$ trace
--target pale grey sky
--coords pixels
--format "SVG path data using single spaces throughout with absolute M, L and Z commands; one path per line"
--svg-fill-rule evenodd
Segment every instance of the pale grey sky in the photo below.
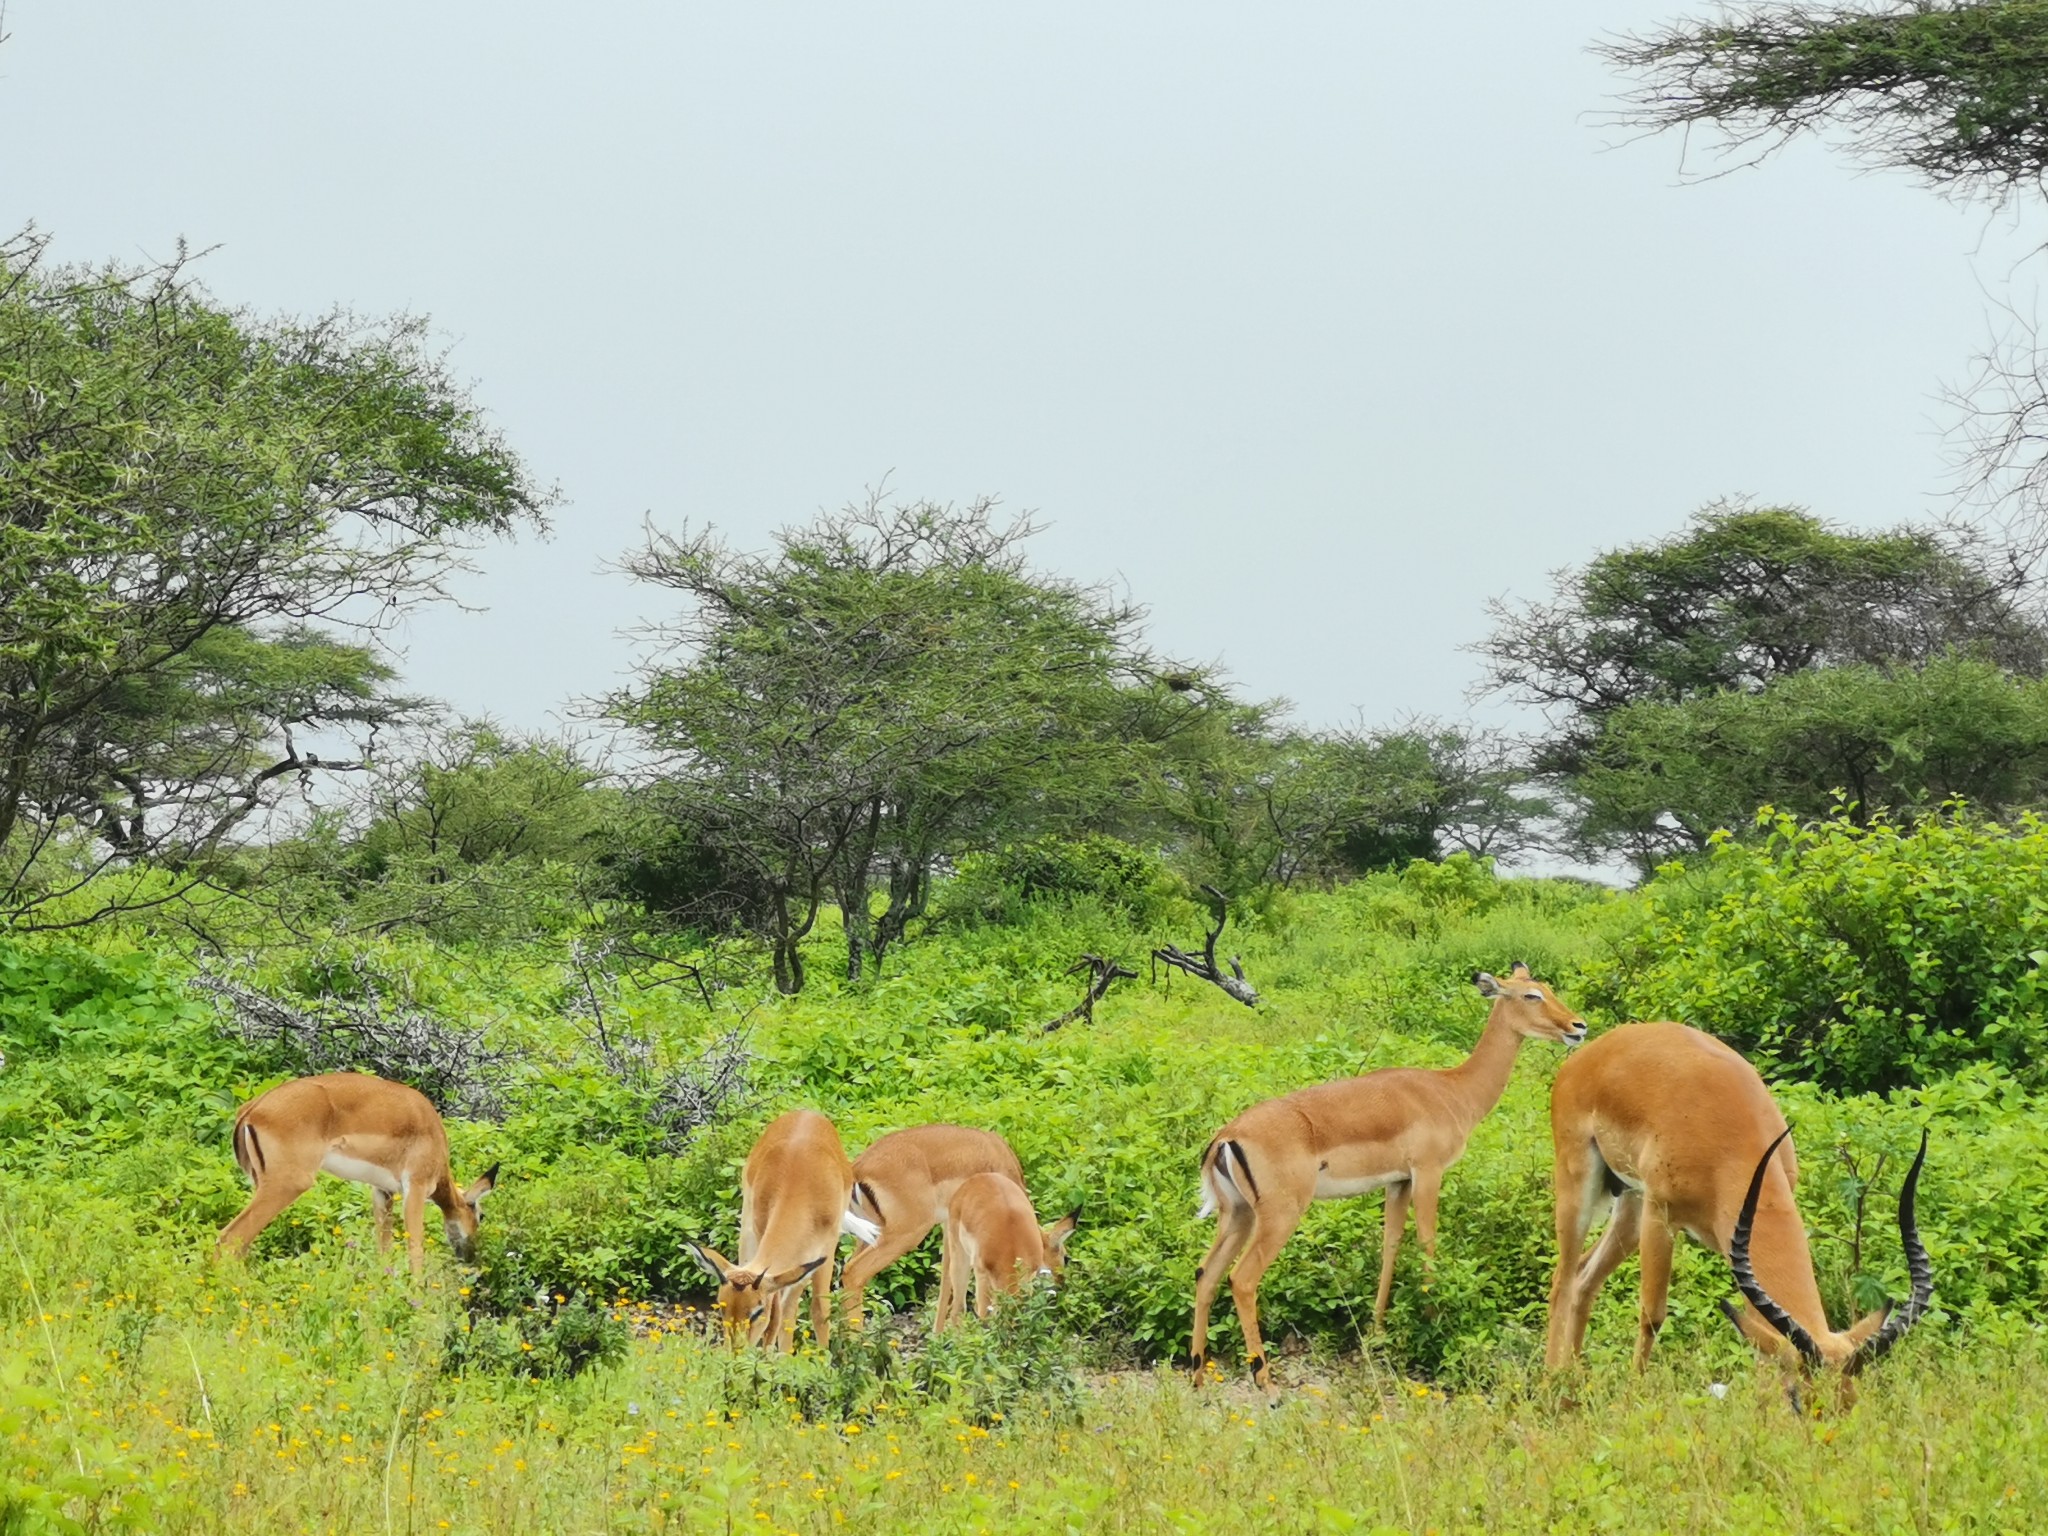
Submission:
M 635 540 L 640 519 L 713 521 L 744 545 L 882 478 L 906 496 L 962 500 L 987 491 L 1050 522 L 1038 558 L 1074 576 L 1126 579 L 1165 650 L 1227 664 L 1251 693 L 1290 695 L 1310 723 L 1461 710 L 1490 594 L 1539 595 L 1547 571 L 1619 542 L 1665 534 L 1707 499 L 1743 491 L 1868 525 L 1940 510 L 1939 382 L 1962 375 L 2025 234 L 1806 145 L 1758 171 L 1680 188 L 1675 140 L 1615 148 L 1589 120 L 1618 89 L 1587 41 L 1679 13 L 1678 0 L 1483 0 L 1453 8 L 1378 5 L 560 5 L 9 0 L 0 66 L 0 230 L 37 222 L 67 260 L 167 255 L 178 237 L 219 248 L 202 270 L 219 296 L 269 309 L 427 312 L 513 444 L 568 495 L 552 539 L 489 549 L 463 596 L 487 611 L 430 614 L 403 635 L 413 685 L 525 727 L 615 680 L 630 653 L 615 633 L 656 599 L 599 568 Z

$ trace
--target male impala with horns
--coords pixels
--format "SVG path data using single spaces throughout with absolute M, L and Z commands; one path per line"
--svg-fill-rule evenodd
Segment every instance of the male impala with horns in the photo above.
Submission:
M 1902 1185 L 1898 1218 L 1912 1283 L 1911 1298 L 1895 1311 L 1890 1304 L 1837 1333 L 1826 1316 L 1796 1198 L 1798 1167 L 1786 1121 L 1759 1075 L 1737 1052 L 1710 1035 L 1674 1022 L 1626 1024 L 1586 1045 L 1560 1068 L 1552 1095 L 1558 1261 L 1552 1285 L 1546 1359 L 1552 1370 L 1571 1364 L 1581 1350 L 1591 1307 L 1605 1278 L 1633 1251 L 1641 1254 L 1641 1304 L 1634 1361 L 1642 1367 L 1665 1317 L 1675 1238 L 1681 1231 L 1728 1259 L 1750 1308 L 1723 1307 L 1738 1329 L 1768 1356 L 1796 1351 L 1807 1367 L 1834 1367 L 1849 1377 L 1887 1352 L 1927 1309 L 1933 1293 L 1930 1259 L 1919 1240 L 1913 1208 L 1927 1137 Z M 1611 1210 L 1610 1224 L 1591 1254 L 1582 1256 L 1590 1226 Z

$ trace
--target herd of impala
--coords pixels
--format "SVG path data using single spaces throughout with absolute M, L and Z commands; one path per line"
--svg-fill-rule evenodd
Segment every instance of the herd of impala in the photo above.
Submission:
M 1555 1370 L 1576 1360 L 1599 1287 L 1630 1253 L 1641 1254 L 1640 1320 L 1634 1358 L 1641 1367 L 1665 1318 L 1674 1242 L 1681 1231 L 1726 1258 L 1749 1307 L 1723 1310 L 1758 1349 L 1852 1376 L 1895 1344 L 1932 1301 L 1932 1271 L 1913 1216 L 1926 1136 L 1901 1188 L 1899 1218 L 1912 1292 L 1839 1332 L 1828 1325 L 1795 1195 L 1799 1171 L 1785 1119 L 1753 1066 L 1716 1038 L 1674 1022 L 1623 1024 L 1577 1052 L 1558 1071 L 1552 1093 L 1557 1264 L 1551 1289 L 1546 1361 Z M 865 1288 L 877 1273 L 944 1227 L 936 1328 L 945 1328 L 969 1306 L 985 1317 L 997 1296 L 1060 1273 L 1078 1212 L 1041 1227 L 1015 1154 L 999 1134 L 955 1125 L 922 1125 L 884 1135 L 850 1163 L 830 1119 L 795 1109 L 768 1125 L 743 1166 L 737 1262 L 699 1244 L 692 1251 L 719 1283 L 718 1306 L 731 1342 L 786 1348 L 807 1283 L 816 1339 L 828 1340 L 831 1263 L 843 1233 L 858 1243 L 841 1276 L 844 1318 L 858 1327 Z M 1409 1210 L 1428 1266 L 1434 1262 L 1441 1182 L 1479 1121 L 1500 1101 L 1524 1039 L 1581 1044 L 1586 1024 L 1518 961 L 1504 978 L 1477 972 L 1473 982 L 1493 1006 L 1469 1059 L 1447 1070 L 1387 1068 L 1257 1103 L 1219 1130 L 1200 1158 L 1201 1214 L 1217 1218 L 1217 1237 L 1196 1271 L 1191 1360 L 1201 1377 L 1213 1297 L 1228 1277 L 1254 1381 L 1275 1391 L 1256 1309 L 1259 1283 L 1313 1201 L 1385 1190 L 1385 1237 L 1373 1320 L 1383 1322 Z M 392 1199 L 400 1199 L 414 1277 L 422 1271 L 424 1205 L 435 1202 L 456 1255 L 467 1259 L 496 1167 L 465 1189 L 452 1178 L 444 1123 L 428 1100 L 409 1087 L 361 1074 L 335 1074 L 291 1080 L 251 1101 L 237 1116 L 231 1144 L 254 1195 L 220 1237 L 222 1252 L 239 1253 L 323 1171 L 371 1186 L 381 1250 L 392 1246 Z M 1604 1216 L 1608 1226 L 1589 1253 L 1586 1238 Z

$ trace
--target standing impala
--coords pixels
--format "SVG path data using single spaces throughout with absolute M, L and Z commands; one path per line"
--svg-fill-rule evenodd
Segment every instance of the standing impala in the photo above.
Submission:
M 418 1279 L 424 1267 L 424 1204 L 431 1198 L 442 1210 L 445 1234 L 458 1259 L 471 1257 L 482 1199 L 496 1186 L 496 1164 L 465 1191 L 452 1178 L 445 1125 L 431 1103 L 412 1087 L 365 1074 L 341 1073 L 300 1078 L 278 1085 L 241 1108 L 231 1136 L 235 1159 L 254 1185 L 250 1203 L 220 1234 L 218 1250 L 241 1255 L 272 1220 L 313 1185 L 320 1170 L 370 1186 L 380 1253 L 392 1246 L 392 1198 L 401 1197 L 411 1272 Z
M 879 1239 L 850 1257 L 841 1276 L 843 1313 L 850 1327 L 860 1327 L 865 1286 L 883 1269 L 917 1247 L 935 1227 L 945 1221 L 952 1196 L 964 1180 L 988 1172 L 1024 1188 L 1020 1162 L 1004 1138 L 992 1132 L 950 1124 L 928 1124 L 891 1132 L 874 1141 L 853 1163 L 853 1210 L 880 1226 Z M 948 1237 L 941 1257 L 940 1308 L 943 1313 L 951 1292 L 955 1247 Z
M 1642 1368 L 1665 1318 L 1676 1233 L 1683 1232 L 1728 1259 L 1751 1309 L 1723 1308 L 1736 1327 L 1768 1356 L 1795 1349 L 1808 1366 L 1838 1366 L 1849 1376 L 1884 1355 L 1925 1310 L 1932 1297 L 1931 1263 L 1918 1237 L 1913 1207 L 1926 1139 L 1901 1188 L 1899 1222 L 1913 1287 L 1910 1301 L 1895 1312 L 1889 1303 L 1838 1334 L 1828 1324 L 1795 1194 L 1799 1170 L 1784 1117 L 1754 1067 L 1717 1038 L 1675 1022 L 1629 1023 L 1601 1037 L 1558 1072 L 1552 1097 L 1558 1262 L 1551 1291 L 1546 1360 L 1551 1370 L 1569 1365 L 1581 1351 L 1591 1306 L 1607 1276 L 1631 1253 L 1641 1253 L 1641 1292 L 1635 1363 Z M 1613 1217 L 1595 1250 L 1581 1259 L 1587 1233 L 1609 1209 Z
M 880 1235 L 873 1224 L 850 1210 L 852 1170 L 833 1122 L 816 1111 L 798 1110 L 782 1114 L 763 1131 L 744 1164 L 737 1265 L 703 1244 L 690 1244 L 697 1259 L 720 1283 L 718 1302 L 733 1347 L 746 1343 L 787 1350 L 795 1321 L 789 1292 L 807 1278 L 811 1281 L 813 1330 L 821 1348 L 829 1342 L 827 1298 L 833 1256 L 842 1230 L 870 1243 Z
M 1474 985 L 1494 1002 L 1477 1045 L 1464 1063 L 1448 1070 L 1390 1068 L 1306 1089 L 1256 1105 L 1222 1128 L 1202 1156 L 1202 1215 L 1218 1215 L 1218 1235 L 1198 1271 L 1190 1358 L 1198 1376 L 1206 1360 L 1207 1326 L 1214 1296 L 1227 1271 L 1254 1380 L 1270 1394 L 1274 1389 L 1256 1315 L 1260 1281 L 1312 1202 L 1386 1189 L 1382 1267 L 1374 1312 L 1375 1327 L 1383 1322 L 1407 1212 L 1412 1201 L 1417 1234 L 1427 1260 L 1434 1260 L 1438 1198 L 1443 1174 L 1462 1154 L 1471 1131 L 1502 1097 L 1522 1041 L 1531 1038 L 1576 1045 L 1585 1035 L 1584 1022 L 1518 961 L 1506 979 L 1475 972 Z
M 1078 1212 L 1071 1212 L 1051 1225 L 1041 1226 L 1023 1186 L 999 1173 L 980 1173 L 961 1182 L 953 1196 L 945 1230 L 946 1272 L 934 1332 L 943 1330 L 967 1310 L 970 1282 L 973 1287 L 973 1311 L 986 1319 L 997 1293 L 1015 1295 L 1036 1278 L 1055 1279 L 1065 1266 L 1065 1244 L 1077 1226 Z

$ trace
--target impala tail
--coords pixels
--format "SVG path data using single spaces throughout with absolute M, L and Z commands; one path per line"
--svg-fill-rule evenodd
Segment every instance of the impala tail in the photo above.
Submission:
M 1213 1144 L 1203 1163 L 1201 1177 L 1202 1197 L 1197 1217 L 1205 1218 L 1215 1215 L 1225 1206 L 1240 1207 L 1256 1204 L 1259 1198 L 1257 1183 L 1242 1145 L 1237 1140 L 1223 1140 Z
M 232 1140 L 233 1150 L 236 1161 L 253 1185 L 258 1182 L 265 1168 L 265 1159 L 254 1124 L 245 1119 L 236 1124 Z
M 860 1214 L 860 1187 L 857 1183 L 851 1198 L 846 1203 L 846 1210 L 840 1214 L 840 1231 L 851 1234 L 856 1242 L 871 1247 L 883 1240 L 883 1230 L 877 1221 L 869 1221 Z

